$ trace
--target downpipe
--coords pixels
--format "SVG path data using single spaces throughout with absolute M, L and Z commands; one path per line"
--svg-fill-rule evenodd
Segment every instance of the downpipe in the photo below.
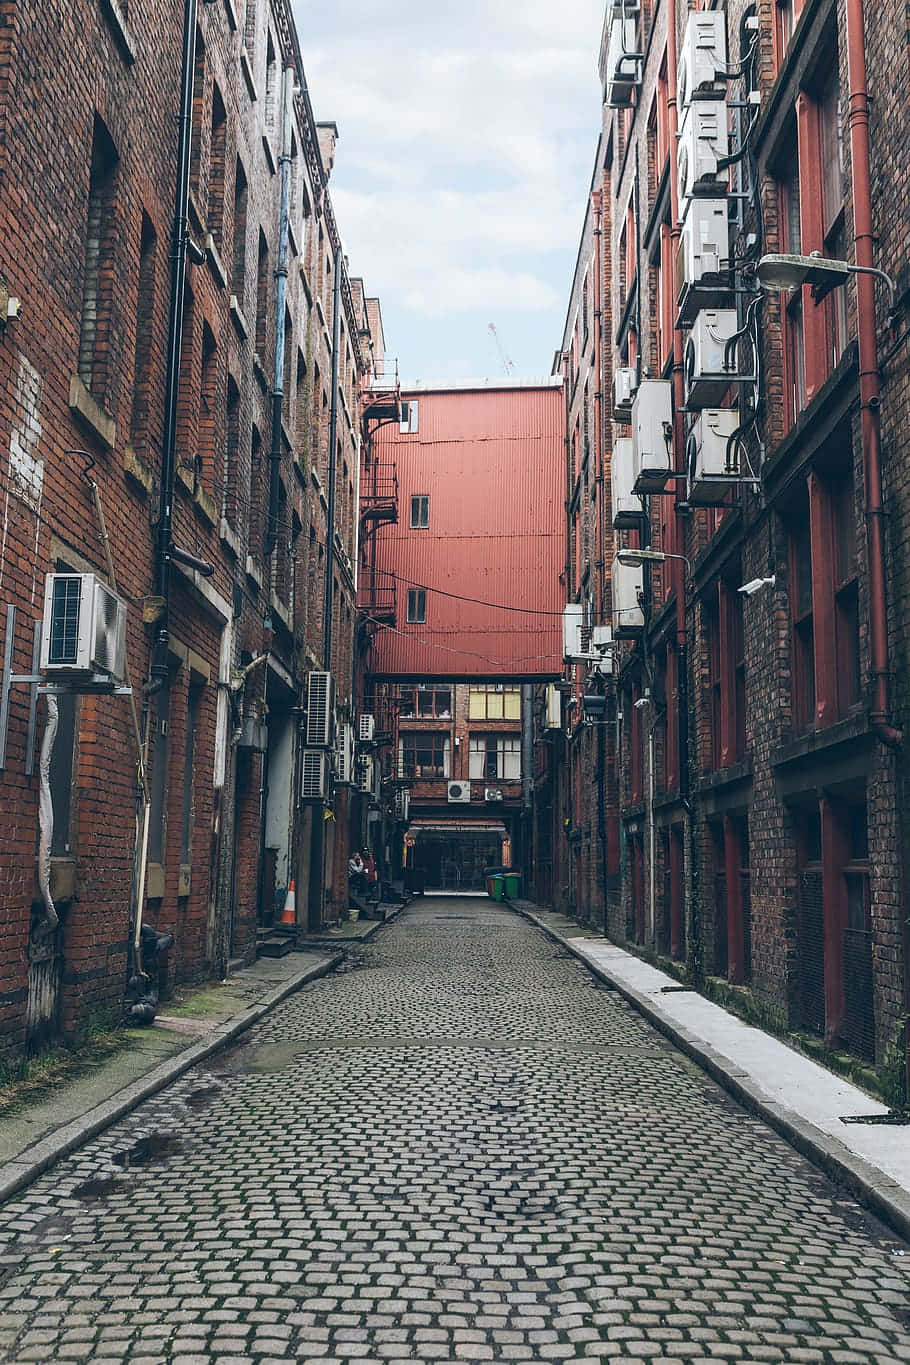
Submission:
M 279 537 L 278 517 L 282 444 L 282 417 L 285 386 L 284 357 L 286 338 L 286 310 L 288 267 L 291 147 L 291 123 L 295 68 L 287 67 L 283 74 L 282 121 L 282 143 L 279 161 L 280 173 L 280 199 L 278 256 L 275 273 L 275 305 L 276 309 L 273 375 L 269 497 L 266 542 L 265 548 L 267 557 L 275 552 Z
M 50 781 L 50 771 L 52 756 L 58 728 L 59 710 L 56 697 L 51 694 L 46 694 L 47 717 L 42 742 L 39 764 L 39 830 L 38 883 L 44 905 L 46 928 L 52 932 L 58 927 L 59 920 L 50 890 L 51 853 L 54 825 L 54 812 Z

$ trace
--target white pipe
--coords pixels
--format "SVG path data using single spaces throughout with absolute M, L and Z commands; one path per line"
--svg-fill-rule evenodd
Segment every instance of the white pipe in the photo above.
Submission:
M 650 871 L 649 872 L 649 942 L 653 946 L 655 942 L 655 892 L 656 888 L 655 875 L 655 813 L 654 809 L 655 797 L 654 758 L 654 728 L 652 723 L 649 727 L 648 749 L 649 757 L 649 797 L 648 806 Z
M 59 921 L 50 890 L 51 853 L 54 824 L 53 800 L 50 785 L 50 767 L 58 726 L 59 707 L 55 696 L 48 694 L 46 698 L 47 716 L 42 742 L 39 766 L 39 828 L 38 881 L 45 908 L 45 913 L 48 926 L 52 930 L 57 928 Z

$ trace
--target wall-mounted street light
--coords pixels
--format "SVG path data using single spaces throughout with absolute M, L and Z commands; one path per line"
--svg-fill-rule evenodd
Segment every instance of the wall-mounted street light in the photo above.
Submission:
M 760 283 L 769 290 L 795 290 L 805 285 L 811 286 L 816 300 L 820 300 L 835 288 L 845 285 L 849 276 L 859 274 L 871 275 L 885 283 L 889 290 L 892 307 L 896 292 L 894 283 L 886 273 L 873 267 L 857 266 L 842 260 L 827 258 L 817 251 L 806 255 L 782 254 L 769 254 L 762 257 L 757 264 L 755 272 Z
M 645 564 L 662 563 L 668 560 L 679 560 L 685 564 L 688 572 L 690 563 L 685 556 L 663 551 L 640 548 L 625 548 L 617 551 L 616 557 L 619 563 L 626 567 L 638 567 Z

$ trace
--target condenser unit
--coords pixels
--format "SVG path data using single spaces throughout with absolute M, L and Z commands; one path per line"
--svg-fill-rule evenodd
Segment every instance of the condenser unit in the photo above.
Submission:
M 688 199 L 695 195 L 721 194 L 725 192 L 729 175 L 720 163 L 729 155 L 729 136 L 727 106 L 722 100 L 695 100 L 684 111 L 677 149 L 677 161 L 679 192 L 681 199 Z
M 356 786 L 362 793 L 373 793 L 375 786 L 375 759 L 370 755 L 363 754 L 358 757 L 356 773 Z
M 633 443 L 630 437 L 614 440 L 611 458 L 611 483 L 613 522 L 614 529 L 633 529 L 640 526 L 644 514 L 641 501 L 633 491 L 634 474 L 633 469 Z
M 318 671 L 308 674 L 307 690 L 306 743 L 308 747 L 331 747 L 334 725 L 334 683 L 331 673 Z
M 633 488 L 636 493 L 661 493 L 672 470 L 672 386 L 669 380 L 646 379 L 641 382 L 633 403 L 632 418 L 633 466 Z
M 740 480 L 739 444 L 729 439 L 741 424 L 738 410 L 709 408 L 700 413 L 691 430 L 687 442 L 686 465 L 688 473 L 688 503 L 694 506 L 716 506 L 722 504 L 728 491 Z
M 613 561 L 611 573 L 613 616 L 613 634 L 616 639 L 634 639 L 640 635 L 644 627 L 644 615 L 642 606 L 643 590 L 643 565 L 623 565 L 618 558 Z
M 46 576 L 40 666 L 51 678 L 118 683 L 123 680 L 125 668 L 126 607 L 123 601 L 93 573 L 51 573 Z
M 361 743 L 373 743 L 375 735 L 375 717 L 371 714 L 362 714 L 359 718 L 359 739 Z
M 629 367 L 624 367 L 614 371 L 612 381 L 612 412 L 614 420 L 625 425 L 631 421 L 632 404 L 637 384 L 636 369 Z
M 470 784 L 466 782 L 456 781 L 449 781 L 447 787 L 447 798 L 449 803 L 469 803 L 471 799 L 471 791 Z
M 407 789 L 400 789 L 395 793 L 394 804 L 394 813 L 397 819 L 404 821 L 409 820 L 409 807 L 410 795 Z
M 549 730 L 561 730 L 562 697 L 559 690 L 554 684 L 549 684 L 546 689 L 545 698 L 545 710 L 544 729 Z
M 722 400 L 736 374 L 736 346 L 731 346 L 728 365 L 727 345 L 739 330 L 736 309 L 703 309 L 696 316 L 685 345 L 684 360 L 684 374 L 686 403 L 689 408 L 696 409 L 715 405 Z
M 635 18 L 614 17 L 610 23 L 604 56 L 601 67 L 605 103 L 612 107 L 627 106 L 631 101 L 633 92 L 641 81 L 641 55 L 638 50 L 637 24 Z
M 331 756 L 325 749 L 303 749 L 301 756 L 300 783 L 300 801 L 319 800 L 328 800 L 331 793 Z
M 592 655 L 600 660 L 596 665 L 596 670 L 602 675 L 612 675 L 614 671 L 613 630 L 610 625 L 599 625 L 592 628 L 591 647 Z
M 684 109 L 694 98 L 706 95 L 725 97 L 727 82 L 727 45 L 724 13 L 720 10 L 708 11 L 689 12 L 677 66 L 677 94 L 680 108 Z
M 502 802 L 504 798 L 502 790 L 494 788 L 484 788 L 484 801 L 490 803 L 495 803 Z
M 583 605 L 569 603 L 563 610 L 562 616 L 563 626 L 563 659 L 568 660 L 579 657 L 582 652 L 582 644 L 581 637 L 583 625 Z
M 728 209 L 726 199 L 691 199 L 682 228 L 677 257 L 677 300 L 679 312 L 676 326 L 689 326 L 702 308 L 722 306 L 727 300 L 731 289 Z
M 353 727 L 349 721 L 342 721 L 337 728 L 336 767 L 336 774 L 338 782 L 342 784 L 349 784 L 353 783 L 354 752 Z

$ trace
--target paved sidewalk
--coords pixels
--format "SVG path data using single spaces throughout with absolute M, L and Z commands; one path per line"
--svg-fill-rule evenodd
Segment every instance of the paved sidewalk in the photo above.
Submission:
M 602 937 L 594 937 L 572 920 L 522 899 L 510 905 L 571 951 L 646 1016 L 664 1034 L 701 1065 L 741 1103 L 762 1118 L 840 1184 L 845 1186 L 900 1234 L 910 1239 L 910 1127 L 845 1123 L 844 1117 L 886 1115 L 887 1107 L 777 1038 L 748 1024 L 695 991 L 681 990 L 678 981 Z
M 165 1002 L 153 1025 L 128 1028 L 129 1044 L 90 1072 L 74 1077 L 46 1098 L 29 1104 L 0 1122 L 0 1203 L 64 1157 L 237 1036 L 305 984 L 330 972 L 341 960 L 343 954 L 321 942 L 310 951 L 293 952 L 280 959 L 263 958 L 231 974 L 224 983 L 212 983 L 182 994 L 181 1003 Z M 357 922 L 348 938 L 364 938 L 379 925 Z M 344 932 L 335 937 L 345 942 Z

